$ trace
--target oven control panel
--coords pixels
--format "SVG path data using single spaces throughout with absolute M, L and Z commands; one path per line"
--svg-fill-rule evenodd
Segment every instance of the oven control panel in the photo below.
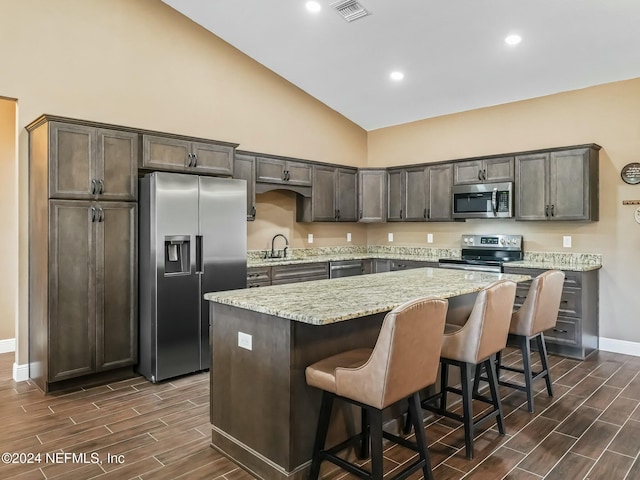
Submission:
M 493 249 L 500 250 L 509 249 L 522 250 L 522 235 L 462 235 L 461 245 L 463 248 L 467 247 Z

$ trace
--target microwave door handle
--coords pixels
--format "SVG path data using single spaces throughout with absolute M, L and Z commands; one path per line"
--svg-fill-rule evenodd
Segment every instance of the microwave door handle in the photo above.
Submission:
M 492 208 L 494 216 L 498 215 L 497 214 L 497 188 L 494 188 L 492 192 L 492 201 L 491 199 L 492 204 Z

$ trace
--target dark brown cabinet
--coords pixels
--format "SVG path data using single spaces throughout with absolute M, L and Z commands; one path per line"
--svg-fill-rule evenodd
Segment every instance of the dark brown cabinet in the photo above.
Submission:
M 48 382 L 54 382 L 134 364 L 136 360 L 136 300 L 137 296 L 136 267 L 136 203 L 51 200 L 49 210 L 51 227 L 49 245 L 52 268 L 50 272 L 49 337 L 48 355 L 49 359 Z
M 253 288 L 271 285 L 271 267 L 251 267 L 247 269 L 247 288 Z
M 437 164 L 428 166 L 424 165 L 399 169 L 389 169 L 387 175 L 388 192 L 387 221 L 449 221 L 453 218 L 451 214 L 452 164 Z
M 53 198 L 135 201 L 137 196 L 138 133 L 98 128 L 88 125 L 71 124 L 59 122 L 49 122 L 49 145 L 50 157 L 48 182 L 49 196 Z
M 199 141 L 188 138 L 143 134 L 142 139 L 142 153 L 141 168 L 152 170 L 162 170 L 210 175 L 233 176 L 233 166 L 235 147 L 238 145 L 222 142 L 207 141 L 203 140 Z
M 599 216 L 598 184 L 599 180 L 598 151 L 600 147 L 595 144 L 578 148 L 534 153 L 516 156 L 515 213 L 517 220 L 586 220 L 597 221 Z
M 332 221 L 353 222 L 357 220 L 357 170 L 343 167 L 334 167 L 322 165 L 313 165 L 313 175 L 311 199 L 298 196 L 297 221 L 323 222 Z
M 468 184 L 500 182 L 514 181 L 514 156 L 507 157 L 501 157 L 480 159 L 456 162 L 453 164 L 454 168 L 454 185 Z
M 278 265 L 262 267 L 251 267 L 247 269 L 247 288 L 252 288 L 273 285 L 278 285 L 324 279 L 329 278 L 329 270 L 327 262 L 315 262 L 313 263 L 301 263 L 286 265 Z
M 599 274 L 597 269 L 583 272 L 565 271 L 565 278 L 556 326 L 544 332 L 548 352 L 581 359 L 585 359 L 589 354 L 598 349 L 599 325 L 599 304 L 598 300 L 599 284 Z M 515 308 L 519 308 L 524 303 L 531 281 L 518 283 L 515 301 Z M 504 266 L 504 273 L 529 275 L 534 278 L 545 270 L 513 267 Z
M 265 183 L 286 184 L 297 186 L 312 186 L 312 165 L 307 163 L 287 159 L 261 156 L 258 156 L 256 160 L 256 181 Z
M 386 182 L 387 174 L 385 169 L 360 169 L 358 172 L 358 221 L 365 223 L 385 222 L 387 217 L 386 210 Z
M 256 212 L 255 171 L 255 156 L 238 152 L 235 153 L 234 170 L 233 178 L 246 180 L 247 186 L 247 220 L 251 221 L 255 220 Z
M 57 117 L 43 116 L 28 126 L 30 147 L 29 230 L 29 360 L 30 378 L 45 392 L 85 382 L 118 378 L 132 373 L 137 356 L 137 202 L 120 200 L 135 200 L 137 180 L 137 155 L 138 135 L 133 132 L 116 130 L 107 126 Z

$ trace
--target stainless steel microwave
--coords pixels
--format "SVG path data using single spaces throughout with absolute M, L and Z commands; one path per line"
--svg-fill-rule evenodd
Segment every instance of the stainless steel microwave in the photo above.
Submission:
M 454 186 L 452 191 L 453 195 L 453 219 L 478 218 L 508 218 L 513 217 L 513 182 L 504 182 L 502 183 L 492 183 L 461 185 Z

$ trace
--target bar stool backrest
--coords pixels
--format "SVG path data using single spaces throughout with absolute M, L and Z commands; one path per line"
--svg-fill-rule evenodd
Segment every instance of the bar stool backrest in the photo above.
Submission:
M 552 328 L 556 325 L 558 313 L 564 282 L 565 275 L 562 271 L 556 270 L 549 270 L 536 277 L 532 282 L 525 301 L 519 310 L 512 314 L 510 333 L 518 335 L 529 336 L 535 335 L 548 329 Z
M 382 409 L 436 382 L 448 304 L 447 300 L 436 298 L 422 298 L 407 302 L 395 308 L 385 316 L 381 330 L 371 356 L 365 364 L 356 368 L 337 368 L 335 374 L 337 394 L 377 408 Z

